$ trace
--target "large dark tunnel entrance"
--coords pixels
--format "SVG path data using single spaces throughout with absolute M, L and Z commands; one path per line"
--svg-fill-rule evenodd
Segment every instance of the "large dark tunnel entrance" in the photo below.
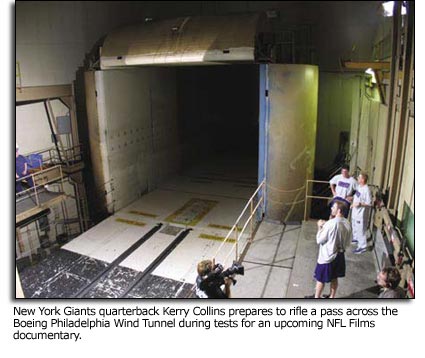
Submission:
M 225 66 L 185 67 L 177 70 L 177 101 L 179 130 L 182 143 L 182 167 L 184 171 L 190 171 L 201 167 L 205 175 L 217 178 L 238 180 L 257 183 L 258 151 L 258 139 L 259 67 L 255 65 L 227 65 Z

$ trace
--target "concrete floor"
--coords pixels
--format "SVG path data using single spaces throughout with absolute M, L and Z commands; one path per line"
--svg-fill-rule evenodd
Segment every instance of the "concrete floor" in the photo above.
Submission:
M 286 297 L 289 281 L 293 267 L 297 243 L 299 239 L 299 235 L 301 230 L 300 226 L 291 225 L 285 226 L 263 221 L 260 225 L 253 241 L 243 261 L 243 265 L 245 268 L 245 275 L 237 277 L 238 283 L 232 288 L 233 297 L 264 298 L 282 298 Z
M 318 254 L 318 246 L 316 242 L 316 235 L 317 229 L 315 221 L 308 221 L 299 226 L 291 225 L 285 226 L 267 222 L 262 222 L 251 246 L 243 262 L 245 269 L 245 276 L 237 276 L 238 283 L 232 289 L 233 298 L 303 298 L 314 293 L 315 283 L 313 276 Z M 375 259 L 373 251 L 358 255 L 351 253 L 355 246 L 346 252 L 346 277 L 339 280 L 339 285 L 336 298 L 376 298 L 378 293 L 375 281 L 378 269 L 375 264 Z M 325 294 L 329 292 L 329 285 L 324 290 Z
M 150 273 L 141 286 L 135 288 L 128 297 L 193 297 L 193 286 L 196 276 L 196 266 L 199 261 L 213 258 L 222 241 L 256 188 L 255 172 L 249 163 L 241 161 L 239 172 L 234 161 L 226 160 L 201 165 L 180 176 L 176 176 L 164 183 L 156 190 L 145 195 L 65 245 L 58 253 L 39 266 L 22 273 L 24 289 L 28 297 L 71 297 L 158 223 L 163 223 L 163 227 L 127 257 L 84 297 L 119 297 L 137 276 L 144 272 L 184 229 L 191 228 L 189 234 Z M 235 277 L 238 281 L 232 290 L 234 298 L 302 298 L 313 293 L 315 283 L 313 273 L 317 258 L 318 248 L 315 240 L 316 222 L 305 222 L 301 225 L 281 225 L 264 221 L 259 226 L 254 239 L 243 259 L 246 275 Z M 373 290 L 376 273 L 372 252 L 354 256 L 350 251 L 346 254 L 347 276 L 339 282 L 338 297 L 377 297 Z M 226 243 L 216 257 L 216 261 L 230 267 L 235 255 L 232 243 Z M 241 238 L 240 248 L 247 242 L 247 234 Z M 34 275 L 41 278 L 37 280 L 31 279 Z

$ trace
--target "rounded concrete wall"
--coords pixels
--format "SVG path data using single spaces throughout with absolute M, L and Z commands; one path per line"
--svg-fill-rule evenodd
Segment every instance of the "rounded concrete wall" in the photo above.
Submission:
M 268 71 L 269 89 L 269 103 L 267 157 L 266 186 L 266 218 L 283 222 L 302 221 L 304 214 L 306 179 L 313 179 L 316 133 L 318 90 L 318 67 L 310 65 L 269 65 Z

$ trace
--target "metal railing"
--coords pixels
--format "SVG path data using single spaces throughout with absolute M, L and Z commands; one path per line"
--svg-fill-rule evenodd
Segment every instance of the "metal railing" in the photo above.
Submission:
M 55 182 L 55 183 L 59 182 L 61 188 L 61 192 L 63 192 L 63 184 L 64 178 L 61 165 L 55 165 L 55 166 L 44 169 L 20 178 L 15 180 L 18 182 L 28 181 L 28 179 L 32 179 L 33 186 L 31 186 L 27 189 L 19 192 L 15 194 L 16 198 L 16 201 L 18 201 L 22 198 L 26 198 L 27 194 L 35 197 L 35 202 L 36 206 L 40 206 L 39 194 L 41 189 L 47 185 Z
M 60 161 L 61 160 L 66 163 L 64 164 L 71 165 L 82 160 L 82 145 L 80 144 L 69 148 L 56 150 L 53 151 L 53 156 L 52 156 L 56 162 Z
M 305 200 L 304 217 L 304 221 L 308 221 L 309 217 L 308 212 L 309 203 L 311 203 L 312 199 L 327 200 L 329 200 L 333 198 L 331 197 L 321 196 L 309 195 L 310 189 L 310 183 L 314 183 L 327 184 L 329 185 L 329 181 L 309 180 L 306 181 L 305 192 Z
M 382 237 L 386 237 L 388 243 L 392 249 L 392 252 L 388 251 L 387 253 L 389 261 L 391 255 L 394 261 L 394 265 L 399 271 L 401 275 L 401 279 L 399 286 L 406 290 L 407 296 L 414 299 L 414 273 L 415 263 L 414 256 L 411 252 L 407 244 L 407 240 L 399 228 L 393 224 L 389 211 L 383 204 L 377 210 L 374 216 L 373 225 L 382 232 Z M 384 267 L 381 266 L 382 262 L 380 257 L 376 256 L 377 263 L 380 270 Z M 375 255 L 379 254 L 375 249 Z
M 233 251 L 235 251 L 235 261 L 240 261 L 240 253 L 244 252 L 247 245 L 252 242 L 254 234 L 254 221 L 258 211 L 261 215 L 264 213 L 265 183 L 264 179 L 253 194 L 230 230 L 218 248 L 212 260 L 215 266 L 217 256 L 224 247 L 225 244 L 229 241 L 233 241 L 232 237 L 234 237 L 234 242 L 229 252 L 222 261 L 224 265 L 229 258 Z M 250 229 L 249 238 L 245 243 L 244 247 L 240 249 L 240 242 L 243 235 L 249 224 Z M 239 230 L 242 219 L 248 211 L 250 214 L 243 224 L 241 229 Z
M 76 162 L 82 161 L 82 145 L 80 144 L 78 145 L 64 149 L 59 149 L 59 150 L 54 147 L 23 154 L 25 157 L 29 157 L 34 154 L 42 155 L 42 162 L 40 163 L 40 167 L 47 165 L 51 165 L 62 164 L 71 165 Z

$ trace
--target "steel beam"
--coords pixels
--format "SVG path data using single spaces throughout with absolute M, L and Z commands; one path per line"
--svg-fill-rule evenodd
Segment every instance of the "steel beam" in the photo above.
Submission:
M 44 86 L 26 87 L 16 88 L 16 103 L 25 102 L 35 102 L 44 100 L 64 97 L 68 97 L 72 96 L 72 85 L 69 84 L 65 85 Z
M 390 70 L 391 63 L 389 62 L 378 62 L 358 61 L 342 61 L 342 63 L 343 67 L 347 69 L 360 70 L 364 71 L 370 68 L 374 70 Z

